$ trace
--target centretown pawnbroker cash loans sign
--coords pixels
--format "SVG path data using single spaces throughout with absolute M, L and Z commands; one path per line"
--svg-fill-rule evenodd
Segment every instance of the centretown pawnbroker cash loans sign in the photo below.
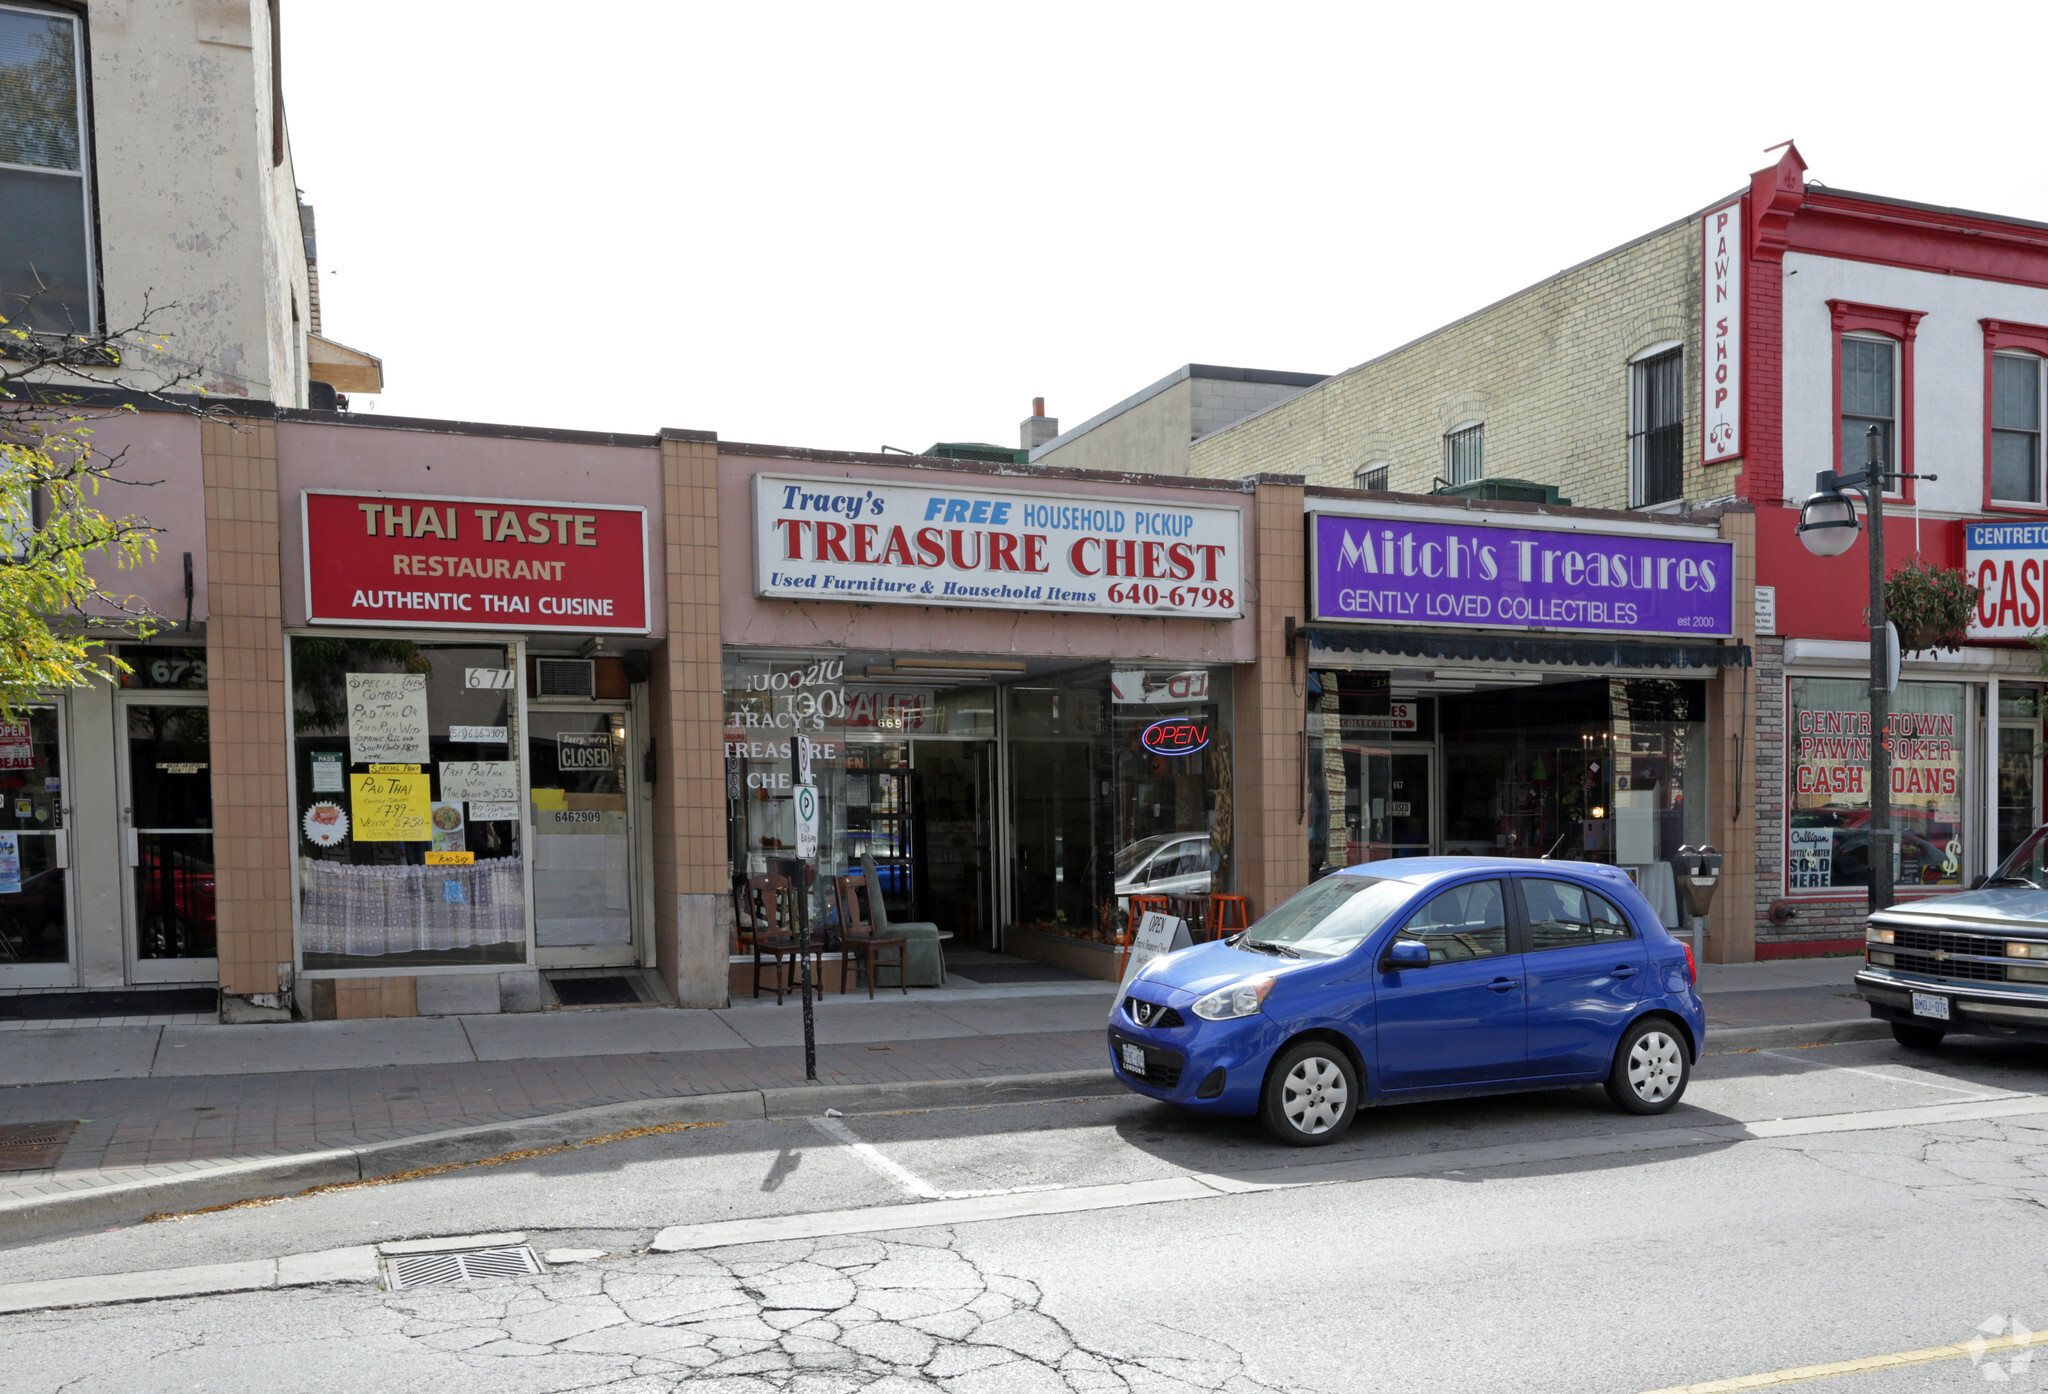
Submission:
M 1312 518 L 1313 613 L 1321 621 L 1692 636 L 1727 636 L 1733 634 L 1733 543 L 1709 539 L 1427 521 L 1412 517 L 1321 514 Z
M 1234 618 L 1244 613 L 1241 513 L 1235 508 L 962 488 L 942 476 L 925 485 L 763 474 L 754 477 L 756 594 L 794 599 Z

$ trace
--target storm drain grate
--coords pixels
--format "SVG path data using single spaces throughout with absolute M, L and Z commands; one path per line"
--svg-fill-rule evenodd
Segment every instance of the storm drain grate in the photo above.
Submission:
M 54 1167 L 78 1125 L 78 1120 L 56 1120 L 52 1121 L 0 1125 L 0 1172 L 30 1171 Z
M 533 1250 L 524 1245 L 467 1251 L 427 1253 L 387 1256 L 391 1288 L 397 1289 L 541 1274 L 543 1270 Z

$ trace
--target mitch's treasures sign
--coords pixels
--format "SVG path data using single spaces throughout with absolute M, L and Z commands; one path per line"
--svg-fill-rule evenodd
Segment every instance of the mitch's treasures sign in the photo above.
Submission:
M 958 488 L 945 476 L 924 485 L 762 474 L 754 480 L 756 594 L 799 599 L 1040 610 L 1236 617 L 1244 613 L 1241 513 L 1234 508 Z
M 1715 637 L 1733 634 L 1733 544 L 1728 541 L 1429 521 L 1411 517 L 1316 514 L 1312 520 L 1312 611 L 1320 621 Z
M 301 493 L 308 621 L 385 626 L 444 626 L 489 630 L 568 630 L 581 633 L 646 633 L 649 611 L 644 510 L 639 507 L 310 490 Z

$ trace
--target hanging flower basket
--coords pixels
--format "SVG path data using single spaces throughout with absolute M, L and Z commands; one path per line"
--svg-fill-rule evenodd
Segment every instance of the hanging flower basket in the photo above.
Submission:
M 1970 584 L 1961 570 L 1910 560 L 1885 583 L 1887 616 L 1898 629 L 1902 651 L 1955 650 L 1963 645 L 1970 618 L 1981 596 L 1981 588 Z

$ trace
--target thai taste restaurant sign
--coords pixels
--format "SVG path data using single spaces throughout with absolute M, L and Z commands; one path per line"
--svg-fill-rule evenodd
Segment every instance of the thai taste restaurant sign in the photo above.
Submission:
M 956 487 L 943 475 L 928 485 L 865 482 L 859 479 L 762 475 L 754 477 L 756 594 L 794 599 L 1229 618 L 1243 614 L 1241 512 L 1235 508 L 993 491 Z
M 446 626 L 460 629 L 646 633 L 649 609 L 644 509 L 635 507 L 308 490 L 301 494 L 308 621 L 381 626 Z
M 1312 516 L 1312 613 L 1320 621 L 1714 637 L 1733 634 L 1733 544 L 1729 541 L 1425 521 L 1413 518 L 1320 513 Z
M 2048 523 L 2031 522 L 1968 523 L 1965 528 L 1965 577 L 1982 592 L 1966 632 L 1970 639 L 2025 639 L 2041 629 L 2048 613 Z
M 1702 464 L 1714 464 L 1741 455 L 1742 357 L 1742 266 L 1741 205 L 1739 200 L 1707 213 L 1702 220 L 1701 418 L 1702 426 Z

